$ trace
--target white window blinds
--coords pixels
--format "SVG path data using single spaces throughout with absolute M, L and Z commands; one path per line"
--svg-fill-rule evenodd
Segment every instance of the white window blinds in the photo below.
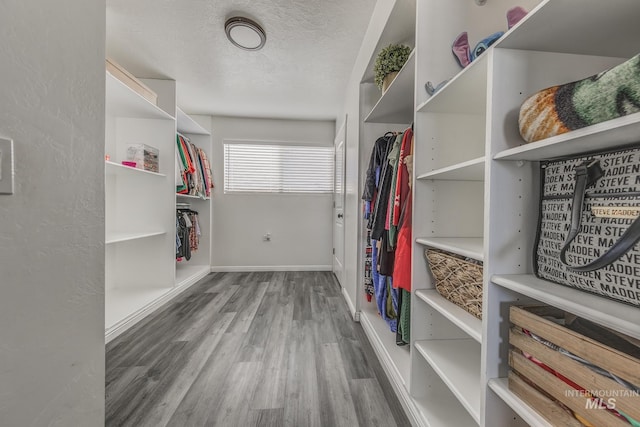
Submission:
M 232 143 L 224 143 L 224 192 L 309 193 L 332 193 L 333 187 L 334 148 L 330 147 L 261 144 Z

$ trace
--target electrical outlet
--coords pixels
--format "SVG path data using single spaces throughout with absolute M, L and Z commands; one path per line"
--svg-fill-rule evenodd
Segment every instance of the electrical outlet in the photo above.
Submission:
M 0 138 L 0 194 L 14 194 L 14 172 L 13 149 L 13 141 L 9 139 Z

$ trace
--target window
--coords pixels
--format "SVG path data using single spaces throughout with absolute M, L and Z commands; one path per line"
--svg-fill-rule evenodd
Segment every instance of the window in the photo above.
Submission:
M 224 193 L 243 192 L 288 193 L 332 193 L 333 185 L 334 149 L 330 147 L 283 145 L 268 144 L 224 143 Z

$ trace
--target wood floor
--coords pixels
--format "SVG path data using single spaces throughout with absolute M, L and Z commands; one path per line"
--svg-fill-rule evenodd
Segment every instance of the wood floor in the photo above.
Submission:
M 335 278 L 329 272 L 261 272 L 257 273 L 215 273 L 109 344 L 106 356 L 106 426 L 222 426 L 226 427 L 281 426 L 301 427 L 310 426 L 406 426 L 410 425 L 360 325 L 352 321 Z

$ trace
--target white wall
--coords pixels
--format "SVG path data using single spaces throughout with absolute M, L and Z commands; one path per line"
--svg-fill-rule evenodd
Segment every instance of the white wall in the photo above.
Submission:
M 104 424 L 104 100 L 105 0 L 61 0 L 57 1 L 1 0 L 0 14 L 0 137 L 14 139 L 16 175 L 14 195 L 0 195 L 0 426 L 99 426 Z
M 332 259 L 332 195 L 253 194 L 249 195 L 224 194 L 223 143 L 224 139 L 267 141 L 301 144 L 332 145 L 335 134 L 335 121 L 305 121 L 214 117 L 212 122 L 213 134 L 212 164 L 215 186 L 213 204 L 213 235 L 212 262 L 214 270 L 257 270 L 280 269 L 301 270 L 331 269 Z M 263 242 L 263 234 L 271 233 L 271 242 Z

